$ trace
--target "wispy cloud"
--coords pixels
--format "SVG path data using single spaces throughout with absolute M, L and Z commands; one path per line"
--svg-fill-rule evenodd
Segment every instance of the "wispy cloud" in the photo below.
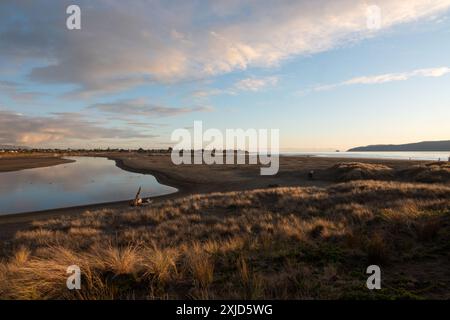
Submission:
M 234 92 L 230 90 L 216 89 L 205 89 L 203 90 L 197 90 L 192 93 L 192 97 L 197 98 L 204 98 L 212 96 L 220 95 L 225 94 L 234 94 Z
M 399 81 L 405 81 L 413 78 L 420 77 L 431 77 L 436 78 L 444 76 L 450 73 L 450 67 L 438 67 L 434 68 L 420 69 L 408 72 L 394 73 L 390 73 L 377 75 L 357 77 L 344 81 L 338 83 L 323 85 L 319 85 L 312 88 L 301 91 L 302 94 L 313 92 L 317 92 L 330 90 L 341 87 L 355 85 L 369 85 L 380 84 Z
M 197 112 L 209 112 L 213 110 L 210 106 L 205 106 L 185 107 L 179 108 L 169 107 L 158 105 L 148 103 L 146 99 L 133 99 L 129 100 L 121 100 L 111 103 L 98 103 L 90 106 L 89 109 L 95 109 L 104 112 L 123 115 L 127 117 L 139 116 L 154 117 L 166 117 Z
M 259 91 L 264 88 L 269 86 L 273 86 L 277 84 L 279 78 L 271 76 L 273 77 L 255 78 L 248 78 L 241 80 L 236 83 L 235 88 L 242 91 Z
M 200 90 L 193 92 L 192 96 L 195 98 L 204 98 L 212 96 L 221 95 L 235 95 L 239 93 L 244 91 L 257 92 L 269 87 L 275 86 L 278 82 L 278 77 L 274 76 L 270 76 L 268 77 L 261 77 L 259 78 L 255 77 L 247 78 L 237 81 L 232 87 L 225 89 L 212 89 Z

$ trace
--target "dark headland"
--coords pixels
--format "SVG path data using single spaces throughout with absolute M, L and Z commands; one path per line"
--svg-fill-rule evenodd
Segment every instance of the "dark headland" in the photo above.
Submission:
M 350 152 L 372 151 L 376 151 L 380 152 L 384 151 L 403 152 L 401 151 L 410 152 L 419 152 L 423 151 L 432 152 L 441 152 L 450 151 L 450 140 L 445 140 L 443 141 L 427 141 L 415 143 L 403 144 L 395 145 L 391 144 L 387 145 L 372 145 L 360 147 L 356 147 L 348 150 Z

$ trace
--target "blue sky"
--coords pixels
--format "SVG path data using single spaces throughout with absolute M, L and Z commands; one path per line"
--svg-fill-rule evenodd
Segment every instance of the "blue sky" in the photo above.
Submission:
M 450 1 L 373 1 L 369 3 L 358 1 L 258 1 L 214 1 L 207 5 L 201 1 L 137 1 L 126 5 L 121 1 L 77 1 L 82 11 L 82 30 L 70 31 L 65 28 L 65 7 L 75 2 L 33 1 L 7 1 L 0 3 L 0 144 L 16 144 L 43 147 L 133 147 L 157 148 L 171 146 L 170 135 L 174 129 L 193 126 L 193 120 L 202 120 L 205 128 L 280 128 L 280 145 L 283 150 L 342 150 L 355 146 L 380 143 L 403 143 L 427 140 L 450 140 Z M 375 3 L 381 10 L 381 29 L 367 30 L 365 7 Z

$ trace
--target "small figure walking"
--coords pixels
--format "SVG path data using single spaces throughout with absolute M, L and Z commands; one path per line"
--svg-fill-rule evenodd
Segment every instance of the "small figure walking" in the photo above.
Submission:
M 308 174 L 308 179 L 310 180 L 314 180 L 314 172 L 312 169 Z

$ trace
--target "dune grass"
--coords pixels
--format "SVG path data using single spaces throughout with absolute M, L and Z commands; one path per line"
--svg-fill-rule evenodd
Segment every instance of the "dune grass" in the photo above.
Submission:
M 327 177 L 339 182 L 343 182 L 355 180 L 384 180 L 389 179 L 393 177 L 393 169 L 388 166 L 381 164 L 377 164 L 357 162 L 341 162 L 343 163 L 338 163 L 329 168 L 325 171 Z
M 193 196 L 165 202 L 151 207 L 122 210 L 102 210 L 90 212 L 74 217 L 67 216 L 33 223 L 31 227 L 16 233 L 13 239 L 0 243 L 0 298 L 5 299 L 238 299 L 309 299 L 450 298 L 450 274 L 448 266 L 450 237 L 450 186 L 365 180 L 342 183 L 326 188 L 277 188 Z M 382 269 L 382 291 L 369 291 L 365 286 L 367 276 L 365 270 L 369 264 L 379 264 Z M 82 290 L 70 292 L 66 287 L 66 268 L 74 264 L 80 266 L 82 273 Z
M 450 183 L 450 162 L 433 162 L 414 165 L 399 169 L 395 169 L 383 164 L 379 164 L 358 162 L 341 162 L 321 171 L 319 169 L 319 177 L 327 180 L 331 180 L 339 182 L 344 182 L 358 180 L 374 180 L 391 181 L 393 180 L 409 182 L 436 183 Z
M 416 165 L 405 169 L 400 172 L 400 175 L 404 177 L 408 177 L 414 181 L 430 183 L 450 183 L 450 162 L 433 162 L 422 165 Z

